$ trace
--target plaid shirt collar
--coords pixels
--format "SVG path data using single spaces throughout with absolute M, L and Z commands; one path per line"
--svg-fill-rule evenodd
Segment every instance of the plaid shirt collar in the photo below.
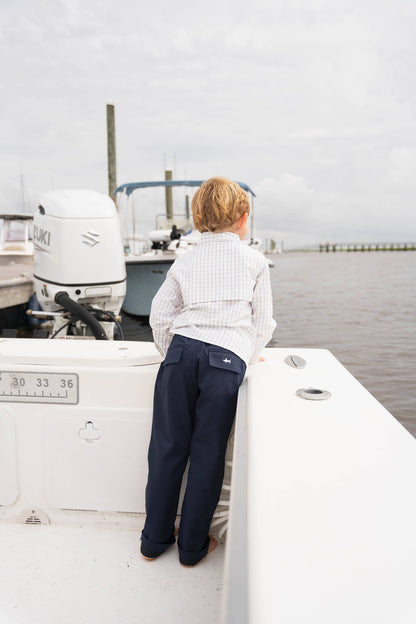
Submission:
M 225 231 L 227 232 L 203 232 L 199 241 L 203 243 L 208 242 L 241 242 L 239 237 L 236 233 Z

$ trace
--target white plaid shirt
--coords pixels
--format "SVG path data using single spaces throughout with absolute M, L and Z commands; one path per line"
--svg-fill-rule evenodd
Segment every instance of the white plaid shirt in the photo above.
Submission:
M 201 237 L 196 247 L 179 256 L 168 272 L 165 281 L 153 299 L 150 320 L 156 346 L 164 358 L 174 333 L 180 335 L 217 345 L 232 351 L 247 363 L 255 363 L 263 347 L 269 342 L 276 324 L 272 317 L 273 313 L 269 268 L 265 257 L 257 251 L 242 243 L 236 234 L 229 232 L 218 233 L 206 232 Z

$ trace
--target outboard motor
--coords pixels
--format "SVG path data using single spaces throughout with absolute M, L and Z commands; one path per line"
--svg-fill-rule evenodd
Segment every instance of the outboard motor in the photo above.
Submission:
M 34 217 L 33 237 L 34 245 L 34 279 L 37 298 L 44 313 L 32 314 L 52 319 L 52 335 L 93 336 L 98 339 L 110 339 L 117 336 L 118 316 L 126 293 L 126 273 L 121 232 L 118 214 L 114 202 L 107 196 L 96 192 L 83 190 L 56 190 L 43 195 Z

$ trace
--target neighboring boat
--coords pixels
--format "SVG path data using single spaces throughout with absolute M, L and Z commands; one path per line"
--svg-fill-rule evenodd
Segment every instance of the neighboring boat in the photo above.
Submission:
M 123 311 L 135 316 L 149 316 L 152 299 L 163 282 L 170 267 L 178 255 L 186 251 L 198 241 L 199 233 L 193 229 L 192 217 L 189 207 L 189 196 L 185 194 L 185 203 L 182 214 L 173 213 L 172 187 L 199 188 L 204 180 L 165 180 L 122 184 L 115 192 L 123 229 L 127 282 L 126 296 L 123 305 Z M 139 226 L 147 207 L 140 209 L 141 218 L 137 218 L 135 208 L 135 200 L 138 194 L 133 195 L 138 189 L 161 187 L 166 189 L 166 214 L 157 216 L 155 229 L 146 237 L 139 233 Z M 251 197 L 251 233 L 250 237 L 253 242 L 253 199 L 256 195 L 248 185 L 237 182 Z
M 32 237 L 33 215 L 23 214 L 0 214 L 0 261 L 4 263 L 11 260 L 17 263 L 33 263 L 33 244 Z
M 34 291 L 33 282 L 33 251 L 32 232 L 33 216 L 26 214 L 0 214 L 0 330 L 16 328 L 22 324 L 22 315 L 24 319 L 24 307 Z

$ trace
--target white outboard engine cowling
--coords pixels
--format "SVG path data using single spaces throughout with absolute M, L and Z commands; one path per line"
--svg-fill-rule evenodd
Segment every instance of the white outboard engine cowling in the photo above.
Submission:
M 114 323 L 108 322 L 111 316 L 118 315 L 126 293 L 126 273 L 119 217 L 114 203 L 110 197 L 93 191 L 83 190 L 55 190 L 43 195 L 34 217 L 33 239 L 34 243 L 34 276 L 36 295 L 43 310 L 52 313 L 56 332 L 65 322 L 68 326 L 69 310 L 77 317 L 76 309 L 81 310 L 81 318 L 83 314 L 81 307 L 92 310 L 104 328 L 105 334 L 104 339 L 113 337 Z M 90 331 L 83 320 L 78 318 L 78 333 L 88 335 Z M 66 308 L 65 318 L 61 318 L 55 313 Z M 72 302 L 68 308 L 66 301 Z M 104 312 L 100 318 L 98 311 Z

